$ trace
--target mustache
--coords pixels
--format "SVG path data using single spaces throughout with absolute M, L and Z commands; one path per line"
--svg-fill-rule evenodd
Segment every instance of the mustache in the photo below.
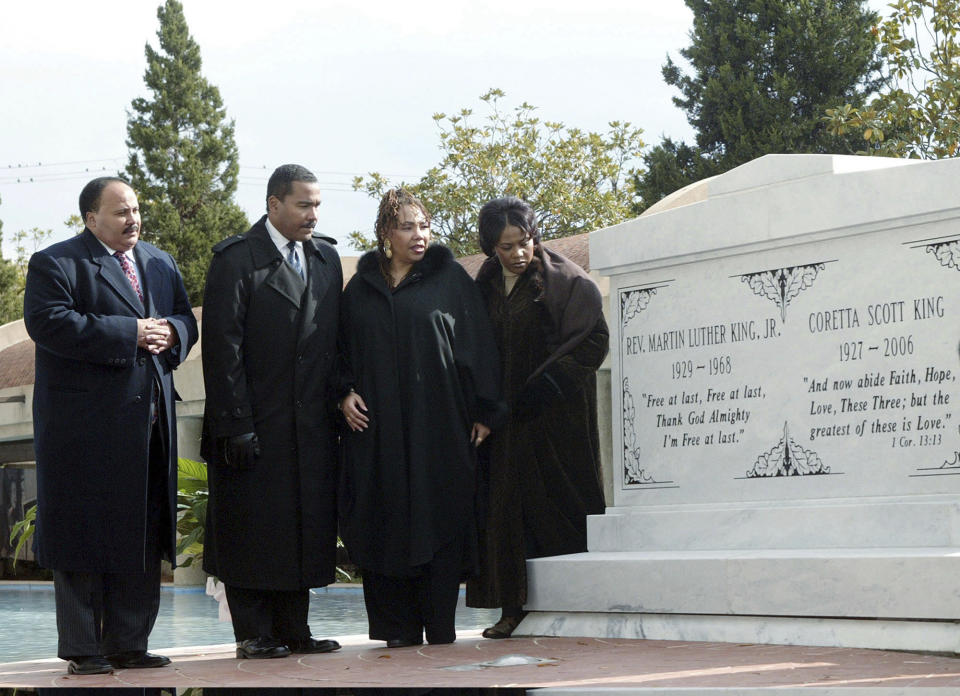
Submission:
M 140 225 L 136 223 L 133 223 L 125 228 L 124 232 L 135 232 L 139 231 L 140 227 Z

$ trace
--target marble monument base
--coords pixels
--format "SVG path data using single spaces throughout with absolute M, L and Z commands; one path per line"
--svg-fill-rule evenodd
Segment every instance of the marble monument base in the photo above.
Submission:
M 932 496 L 925 500 L 821 501 L 610 509 L 606 515 L 589 518 L 590 552 L 528 561 L 528 615 L 516 634 L 811 645 L 912 650 L 960 653 L 960 591 L 955 580 L 960 569 L 960 507 L 955 498 Z
M 666 614 L 550 612 L 532 611 L 515 632 L 514 636 L 547 636 L 625 638 L 636 639 L 843 647 L 947 653 L 960 653 L 960 626 L 955 622 L 931 621 L 907 621 L 822 618 Z

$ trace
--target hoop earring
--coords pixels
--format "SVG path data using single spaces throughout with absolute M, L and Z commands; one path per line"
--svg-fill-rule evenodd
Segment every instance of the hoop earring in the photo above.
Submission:
M 392 259 L 393 254 L 392 249 L 391 243 L 389 239 L 385 239 L 383 244 L 384 250 L 384 254 L 387 259 Z

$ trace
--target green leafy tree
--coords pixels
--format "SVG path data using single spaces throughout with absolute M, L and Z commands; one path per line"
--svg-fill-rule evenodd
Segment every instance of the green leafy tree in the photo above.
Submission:
M 221 239 L 247 229 L 248 222 L 242 209 L 233 202 L 238 173 L 238 153 L 234 138 L 234 121 L 228 120 L 219 91 L 202 76 L 200 49 L 189 33 L 182 6 L 177 0 L 168 0 L 157 10 L 159 51 L 146 44 L 145 51 L 147 64 L 144 79 L 152 97 L 133 99 L 127 125 L 129 156 L 126 171 L 137 194 L 144 224 L 143 237 L 171 253 L 179 263 L 191 303 L 200 304 L 212 246 Z
M 23 285 L 17 264 L 0 256 L 0 326 L 23 317 Z M 2 245 L 2 231 L 0 231 L 0 245 Z
M 0 326 L 20 317 L 15 312 L 17 276 L 15 264 L 3 257 L 2 250 L 3 235 L 2 230 L 2 221 L 0 221 Z M 22 297 L 21 295 L 20 314 L 22 316 Z
M 460 256 L 478 251 L 476 221 L 479 208 L 490 199 L 512 194 L 530 202 L 537 212 L 540 231 L 544 239 L 571 235 L 617 223 L 629 217 L 636 195 L 631 184 L 642 149 L 641 130 L 626 122 L 612 121 L 606 134 L 588 132 L 536 117 L 534 106 L 525 103 L 505 112 L 498 103 L 506 94 L 495 88 L 480 97 L 488 111 L 478 122 L 471 109 L 462 109 L 457 115 L 435 114 L 433 118 L 439 128 L 442 159 L 417 182 L 404 185 L 424 202 L 431 214 L 434 237 Z M 354 187 L 378 199 L 390 184 L 381 174 L 355 178 Z M 372 248 L 376 241 L 371 234 L 351 233 L 351 241 L 361 249 Z
M 649 206 L 678 187 L 707 176 L 723 172 L 768 153 L 822 153 L 853 150 L 853 140 L 830 132 L 821 118 L 825 109 L 847 103 L 859 105 L 880 85 L 878 46 L 871 29 L 878 17 L 857 0 L 684 0 L 694 15 L 691 44 L 679 53 L 690 64 L 691 72 L 686 74 L 669 56 L 662 70 L 666 82 L 682 92 L 674 100 L 696 132 L 695 147 L 666 141 L 645 155 L 647 174 L 636 186 L 644 193 L 642 206 Z
M 69 230 L 77 234 L 82 233 L 85 227 L 85 224 L 79 214 L 74 213 L 64 220 L 64 226 Z
M 898 0 L 890 4 L 891 14 L 876 28 L 889 73 L 885 89 L 864 108 L 851 103 L 826 111 L 825 120 L 830 132 L 840 135 L 855 133 L 863 138 L 863 152 L 882 155 L 931 159 L 956 156 L 960 145 L 960 6 L 960 0 Z
M 23 301 L 27 268 L 30 254 L 42 245 L 52 234 L 52 230 L 35 227 L 29 230 L 19 230 L 13 237 L 15 256 L 13 260 L 7 260 L 0 255 L 0 326 L 23 317 Z M 0 246 L 3 245 L 2 222 L 0 222 Z

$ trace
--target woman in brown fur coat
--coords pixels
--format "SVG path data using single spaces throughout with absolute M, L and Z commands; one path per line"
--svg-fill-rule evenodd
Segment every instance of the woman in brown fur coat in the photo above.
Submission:
M 600 290 L 581 268 L 562 256 L 540 246 L 535 214 L 530 205 L 512 196 L 489 201 L 479 214 L 480 245 L 487 257 L 477 277 L 500 352 L 503 394 L 512 410 L 508 424 L 492 434 L 487 445 L 489 458 L 486 503 L 481 526 L 481 573 L 467 584 L 467 605 L 475 607 L 502 608 L 502 618 L 482 634 L 488 638 L 508 638 L 522 619 L 526 593 L 525 559 L 586 551 L 586 515 L 604 512 L 597 428 L 596 373 L 607 352 L 609 335 L 603 315 Z

